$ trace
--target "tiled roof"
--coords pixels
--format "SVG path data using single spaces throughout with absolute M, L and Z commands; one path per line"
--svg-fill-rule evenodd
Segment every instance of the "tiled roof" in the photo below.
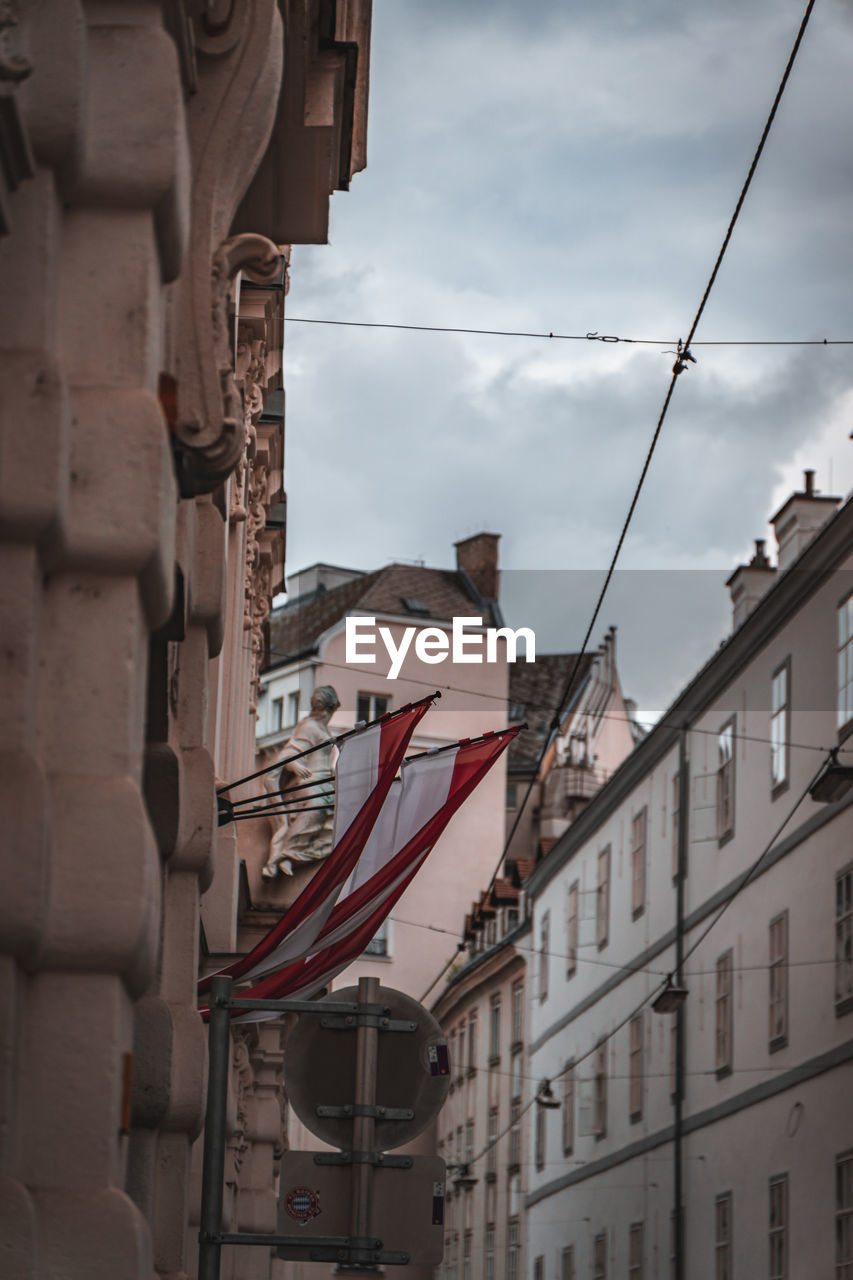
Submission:
M 548 735 L 549 725 L 563 694 L 578 655 L 571 653 L 556 654 L 538 654 L 535 663 L 518 662 L 510 667 L 509 700 L 511 708 L 518 708 L 518 716 L 527 722 L 528 728 L 520 733 L 510 746 L 508 764 L 510 772 L 530 770 L 535 766 Z M 573 683 L 572 692 L 576 691 L 586 675 L 593 660 L 593 655 L 585 653 Z
M 321 635 L 352 610 L 398 615 L 416 620 L 429 618 L 447 620 L 457 616 L 484 616 L 484 625 L 496 625 L 498 620 L 488 615 L 488 608 L 481 605 L 461 574 L 455 571 L 434 569 L 417 565 L 392 564 L 337 586 L 289 603 L 282 608 L 274 610 L 270 617 L 270 665 L 275 666 L 315 647 Z M 425 608 L 414 613 L 403 601 L 418 601 Z

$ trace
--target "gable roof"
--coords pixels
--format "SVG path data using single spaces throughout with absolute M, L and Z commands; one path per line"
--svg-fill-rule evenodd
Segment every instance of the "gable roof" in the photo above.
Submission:
M 369 613 L 397 615 L 415 622 L 430 619 L 446 621 L 458 616 L 482 616 L 485 625 L 501 625 L 496 608 L 479 596 L 466 574 L 455 571 L 395 563 L 327 590 L 321 589 L 304 597 L 299 597 L 271 613 L 269 621 L 270 639 L 270 667 L 275 667 L 315 650 L 321 636 L 349 612 L 356 610 Z
M 510 666 L 509 687 L 509 703 L 513 717 L 526 721 L 528 727 L 517 736 L 510 746 L 508 756 L 509 772 L 528 772 L 534 769 L 548 736 L 549 726 L 562 697 L 577 658 L 575 653 L 537 654 L 535 663 L 517 662 Z M 588 653 L 583 656 L 571 688 L 570 697 L 577 692 L 585 679 L 595 656 Z

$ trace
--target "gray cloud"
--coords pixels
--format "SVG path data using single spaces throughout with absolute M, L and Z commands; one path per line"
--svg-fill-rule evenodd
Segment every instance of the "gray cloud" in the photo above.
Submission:
M 726 0 L 713 4 L 613 0 L 605 6 L 440 1 L 429 6 L 396 0 L 375 7 L 368 170 L 333 201 L 332 246 L 295 250 L 290 315 L 674 338 L 684 334 L 697 307 L 801 15 L 799 5 Z M 521 570 L 599 567 L 609 558 L 665 393 L 672 357 L 647 348 L 292 326 L 286 328 L 289 568 L 320 559 L 373 566 L 395 557 L 450 563 L 450 542 L 486 525 L 503 532 L 504 563 Z M 764 529 L 773 492 L 793 457 L 835 419 L 851 380 L 848 349 L 696 348 L 698 364 L 683 376 L 626 547 L 628 568 L 732 567 Z M 853 22 L 835 0 L 817 9 L 698 337 L 850 337 L 849 283 L 853 261 L 850 221 Z M 843 460 L 849 447 L 842 422 L 830 447 Z

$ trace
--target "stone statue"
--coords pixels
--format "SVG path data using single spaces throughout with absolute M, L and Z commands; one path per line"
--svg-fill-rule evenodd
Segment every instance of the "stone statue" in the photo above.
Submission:
M 312 693 L 310 714 L 296 724 L 287 743 L 281 772 L 268 775 L 267 789 L 274 791 L 280 789 L 284 792 L 275 802 L 288 806 L 289 812 L 272 835 L 268 859 L 261 872 L 265 878 L 274 879 L 280 873 L 294 875 L 294 865 L 316 862 L 328 856 L 332 847 L 334 804 L 334 776 L 332 768 L 332 755 L 336 750 L 330 740 L 328 722 L 340 703 L 334 687 L 324 685 Z M 311 747 L 319 748 L 299 759 L 291 758 Z M 297 786 L 291 799 L 287 789 Z

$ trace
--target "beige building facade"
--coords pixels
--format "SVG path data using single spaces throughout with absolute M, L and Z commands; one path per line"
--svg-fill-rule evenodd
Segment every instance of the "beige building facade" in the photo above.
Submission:
M 530 1077 L 551 1080 L 562 1109 L 548 1113 L 531 1148 L 526 1201 L 529 1274 L 541 1280 L 583 1276 L 717 1280 L 721 1277 L 843 1275 L 853 1266 L 853 1132 L 849 1102 L 853 1073 L 853 956 L 850 777 L 835 766 L 815 792 L 811 789 L 834 747 L 849 766 L 853 504 L 818 495 L 810 475 L 773 518 L 779 554 L 773 566 L 762 548 L 730 577 L 734 632 L 540 864 L 527 883 L 537 961 L 528 1004 Z M 653 1007 L 667 974 L 686 992 L 682 1005 Z M 587 895 L 595 906 L 587 930 L 576 906 Z M 676 1239 L 676 1179 L 681 1182 L 682 1241 Z

